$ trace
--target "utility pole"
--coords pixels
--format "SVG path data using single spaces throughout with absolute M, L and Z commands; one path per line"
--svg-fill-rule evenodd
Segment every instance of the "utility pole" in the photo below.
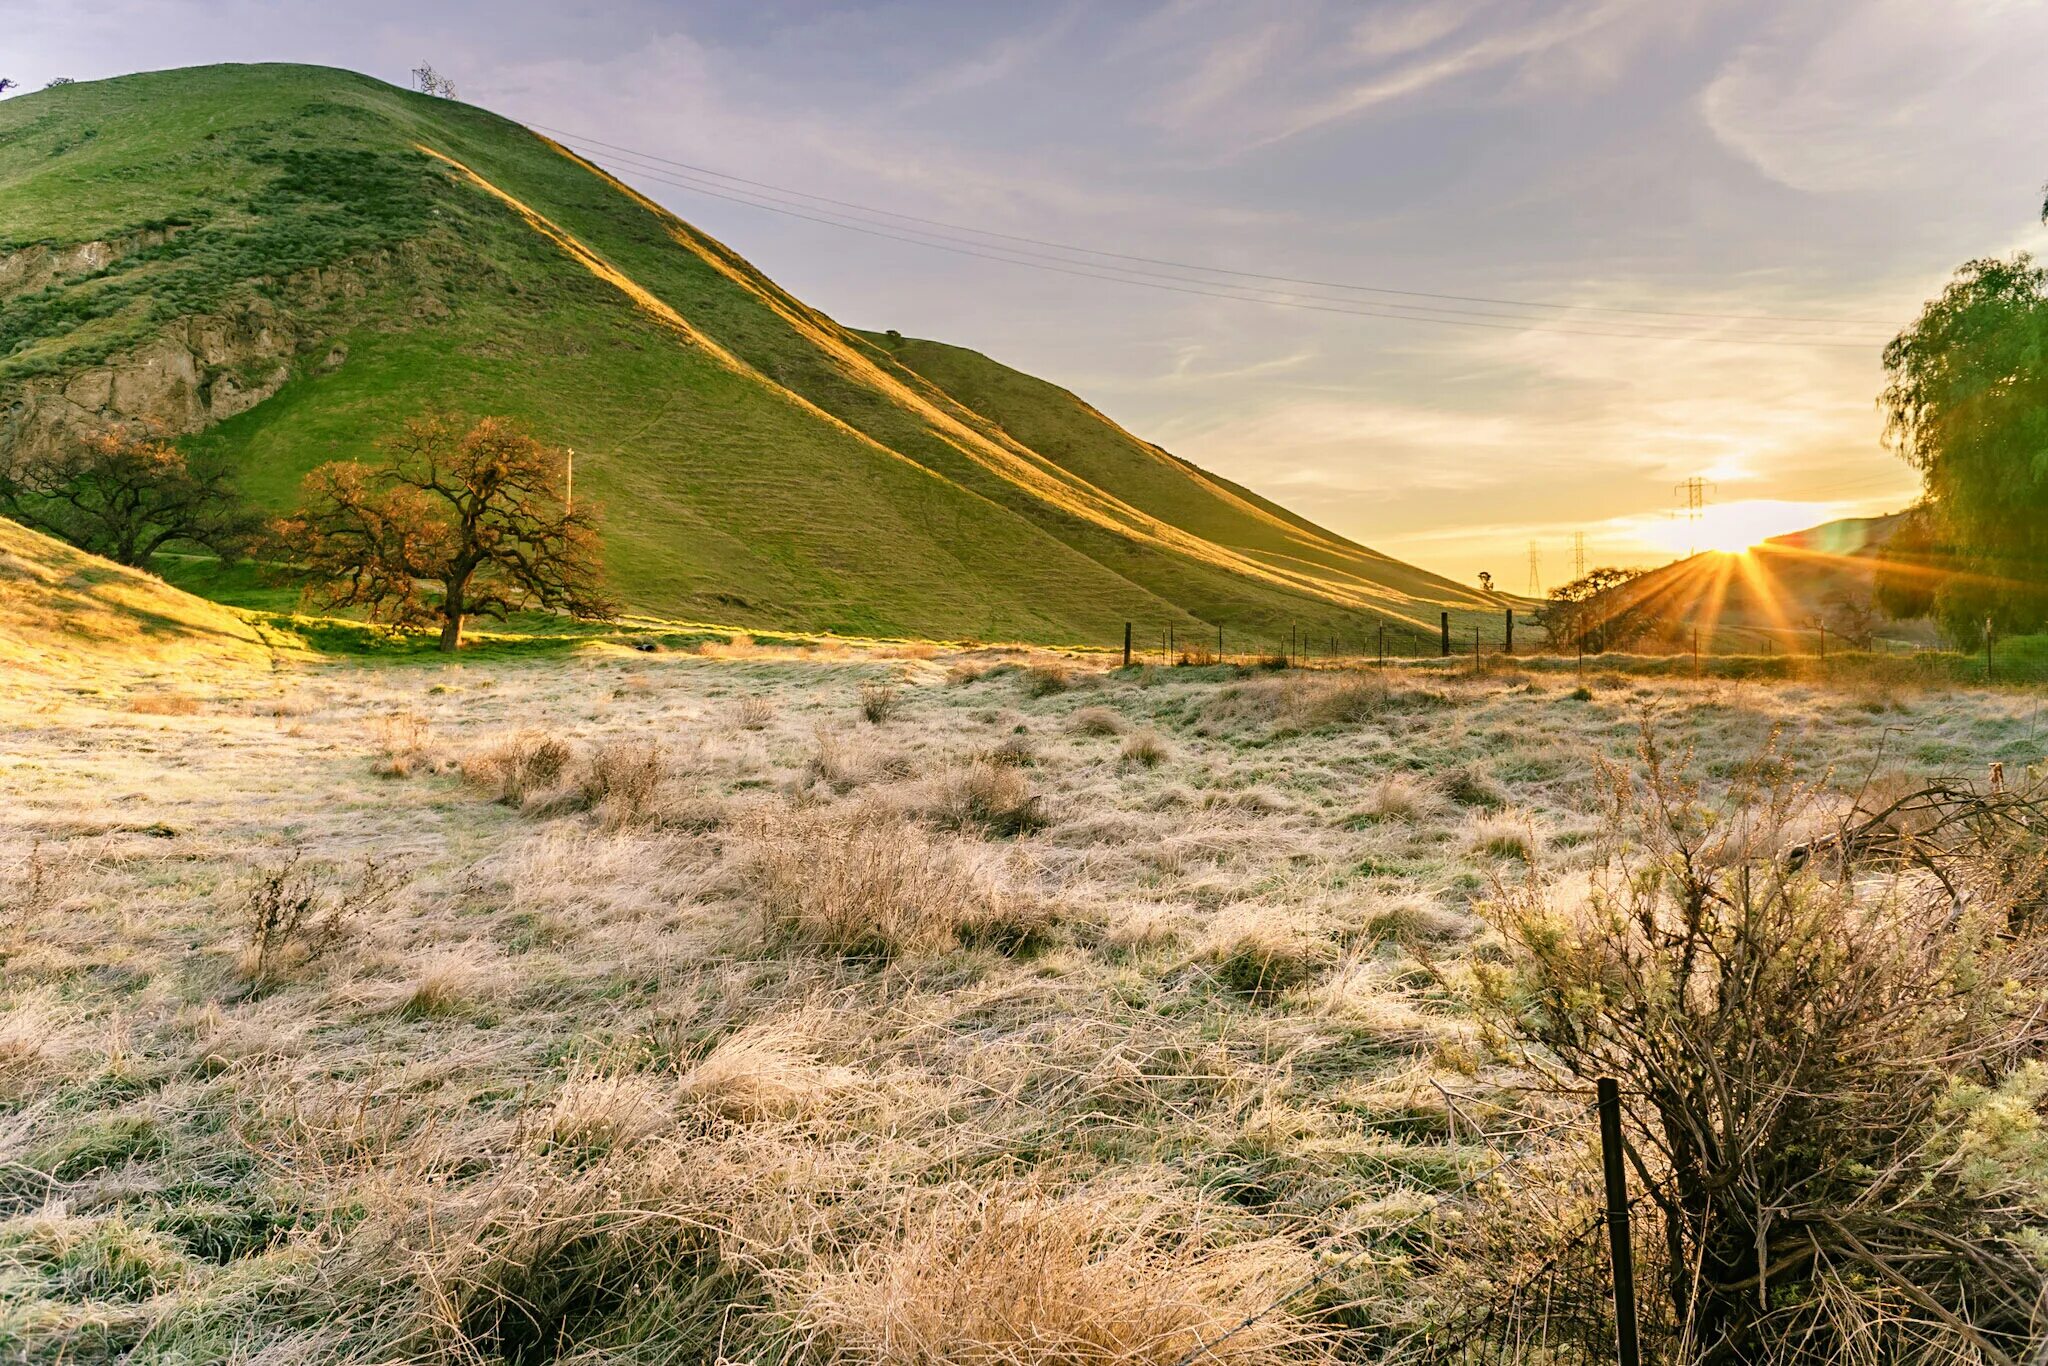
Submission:
M 1704 514 L 1707 498 L 1714 486 L 1702 477 L 1694 476 L 1674 485 L 1674 492 L 1682 502 L 1686 518 L 1694 534 Z M 1689 547 L 1689 554 L 1697 554 L 1697 548 L 1695 543 Z
M 1532 540 L 1527 544 L 1529 596 L 1538 598 L 1542 595 L 1539 546 L 1536 541 Z

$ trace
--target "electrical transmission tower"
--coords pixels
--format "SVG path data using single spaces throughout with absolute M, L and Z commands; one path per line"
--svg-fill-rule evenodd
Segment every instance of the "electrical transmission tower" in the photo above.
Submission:
M 1573 532 L 1573 574 L 1574 580 L 1582 579 L 1586 572 L 1585 532 Z
M 1682 502 L 1686 519 L 1695 534 L 1704 514 L 1707 498 L 1714 486 L 1702 477 L 1694 476 L 1674 485 L 1674 492 Z M 1696 544 L 1689 547 L 1689 554 L 1697 553 Z
M 1537 541 L 1531 540 L 1528 544 L 1528 571 L 1529 597 L 1540 597 L 1542 593 L 1540 567 L 1540 555 Z

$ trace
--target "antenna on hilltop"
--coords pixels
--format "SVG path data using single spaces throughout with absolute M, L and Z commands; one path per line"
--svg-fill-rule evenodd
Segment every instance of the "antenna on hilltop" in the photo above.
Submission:
M 1540 597 L 1542 593 L 1539 549 L 1537 541 L 1531 540 L 1528 544 L 1528 571 L 1529 593 L 1530 597 Z
M 1585 532 L 1573 532 L 1573 580 L 1583 579 L 1586 572 Z
M 413 88 L 424 94 L 451 99 L 455 97 L 455 86 L 452 80 L 435 71 L 429 63 L 423 62 L 411 72 Z
M 1709 481 L 1695 475 L 1674 485 L 1674 492 L 1682 500 L 1685 518 L 1695 531 L 1704 514 L 1707 498 L 1715 486 Z M 1697 546 L 1689 547 L 1689 554 L 1697 553 Z

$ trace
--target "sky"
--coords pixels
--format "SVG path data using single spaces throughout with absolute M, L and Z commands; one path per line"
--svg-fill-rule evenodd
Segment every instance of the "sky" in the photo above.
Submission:
M 840 321 L 962 344 L 1070 388 L 1133 431 L 1369 545 L 1468 581 L 1484 570 L 1509 590 L 1564 580 L 1582 535 L 1588 564 L 1634 564 L 1911 502 L 1916 479 L 1881 443 L 1881 347 L 1965 259 L 2048 248 L 2040 218 L 2048 161 L 2048 0 L 1351 0 L 1098 0 L 1093 4 L 729 0 L 350 0 L 0 0 L 0 71 L 33 90 L 46 81 L 220 61 L 289 60 L 348 67 L 403 84 L 423 61 L 453 80 L 459 97 L 565 137 Z M 1703 479 L 1704 521 L 1683 516 L 1683 481 Z

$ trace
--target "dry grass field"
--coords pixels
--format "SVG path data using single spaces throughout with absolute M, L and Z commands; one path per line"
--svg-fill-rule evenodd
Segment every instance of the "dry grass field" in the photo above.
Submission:
M 1630 762 L 1648 724 L 1713 792 L 1767 750 L 1830 794 L 2041 759 L 2036 695 L 1550 675 L 1133 670 L 1017 654 L 771 652 L 743 643 L 698 654 L 588 653 L 550 662 L 7 675 L 0 690 L 0 1356 L 39 1361 L 500 1361 L 1177 1362 L 1199 1346 L 1240 1364 L 1321 1358 L 1336 1332 L 1438 1313 L 1445 1253 L 1509 1206 L 1527 1224 L 1579 1217 L 1569 1178 L 1537 1200 L 1500 1173 L 1503 1150 L 1561 1169 L 1585 1166 L 1583 1134 L 1520 1088 L 1516 1060 L 1466 1006 L 1466 968 L 1503 954 L 1486 906 L 1536 876 L 1569 887 L 1608 843 L 1595 760 Z M 1252 1313 L 1336 1264 L 1344 1267 L 1244 1326 Z

